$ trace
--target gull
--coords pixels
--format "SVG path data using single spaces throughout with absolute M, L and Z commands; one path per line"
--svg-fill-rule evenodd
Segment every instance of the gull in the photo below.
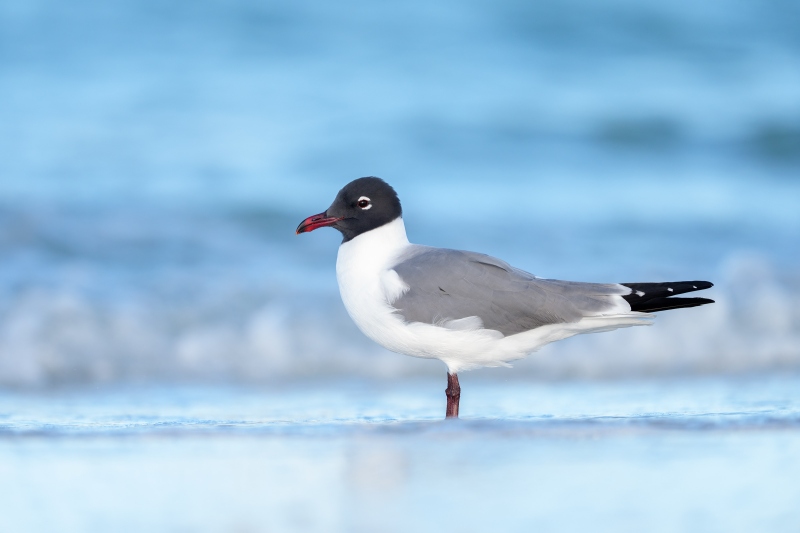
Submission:
M 674 296 L 713 287 L 708 281 L 688 281 L 649 283 L 587 283 L 540 278 L 491 256 L 479 253 L 417 245 L 409 242 L 404 225 L 400 200 L 392 187 L 378 177 L 365 177 L 354 180 L 341 189 L 327 210 L 302 221 L 295 232 L 299 234 L 330 226 L 342 233 L 343 239 L 338 251 L 336 274 L 341 297 L 348 314 L 365 335 L 390 351 L 416 357 L 441 360 L 447 367 L 446 418 L 458 417 L 461 390 L 458 379 L 459 372 L 482 367 L 509 366 L 509 362 L 523 358 L 547 344 L 579 334 L 601 332 L 626 327 L 652 324 L 653 312 L 704 305 L 714 301 L 706 298 L 678 298 Z

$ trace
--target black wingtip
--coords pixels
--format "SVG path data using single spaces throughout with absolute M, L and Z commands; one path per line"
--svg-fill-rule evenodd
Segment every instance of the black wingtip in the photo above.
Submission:
M 624 283 L 623 285 L 631 289 L 631 293 L 622 297 L 631 305 L 631 311 L 646 312 L 653 312 L 678 308 L 698 306 L 716 302 L 706 298 L 677 298 L 678 295 L 706 289 L 713 287 L 713 283 L 706 281 L 694 281 L 662 282 L 656 283 Z
M 644 305 L 638 306 L 632 306 L 632 311 L 644 312 L 649 313 L 675 309 L 694 307 L 715 303 L 713 300 L 705 298 L 685 298 L 667 297 L 665 298 L 657 298 L 647 301 Z

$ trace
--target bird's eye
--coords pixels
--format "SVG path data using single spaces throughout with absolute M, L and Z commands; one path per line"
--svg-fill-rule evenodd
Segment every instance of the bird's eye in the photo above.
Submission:
M 371 200 L 367 197 L 363 196 L 359 198 L 357 202 L 357 206 L 363 210 L 367 210 L 371 208 L 372 207 L 371 202 Z

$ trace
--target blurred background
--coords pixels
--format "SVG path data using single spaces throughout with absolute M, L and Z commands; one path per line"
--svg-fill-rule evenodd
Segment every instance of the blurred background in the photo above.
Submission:
M 426 518 L 444 527 L 453 523 L 441 494 L 456 495 L 465 526 L 529 531 L 533 514 L 541 531 L 557 530 L 565 521 L 584 531 L 604 524 L 617 531 L 777 531 L 800 520 L 790 496 L 800 470 L 798 432 L 748 433 L 800 420 L 800 75 L 800 5 L 792 0 L 646 3 L 634 0 L 370 2 L 172 0 L 105 1 L 3 0 L 0 7 L 0 474 L 7 531 L 257 531 L 266 530 L 373 531 L 397 500 L 420 511 L 400 514 L 399 530 L 423 530 Z M 340 234 L 328 229 L 295 237 L 301 219 L 324 210 L 345 183 L 367 174 L 385 178 L 399 193 L 411 242 L 489 253 L 542 277 L 601 282 L 712 280 L 714 305 L 659 314 L 655 326 L 573 338 L 547 347 L 512 369 L 477 370 L 463 376 L 463 416 L 525 419 L 517 425 L 407 426 L 404 434 L 362 433 L 370 424 L 439 419 L 444 409 L 444 365 L 388 353 L 365 338 L 352 324 L 339 299 L 334 267 Z M 649 423 L 713 431 L 696 437 L 652 435 Z M 578 424 L 577 435 L 546 423 L 552 418 Z M 505 520 L 478 514 L 491 504 L 506 511 Z M 608 418 L 624 421 L 621 428 L 580 424 Z M 465 487 L 502 487 L 479 497 Z M 171 437 L 213 433 L 216 440 Z M 78 433 L 99 439 L 60 439 Z M 360 514 L 365 500 L 374 514 Z
M 339 235 L 329 229 L 298 237 L 293 232 L 300 219 L 325 209 L 343 184 L 362 175 L 379 175 L 399 190 L 412 242 L 488 252 L 543 277 L 591 281 L 712 280 L 716 306 L 659 316 L 657 327 L 572 340 L 547 348 L 513 372 L 485 371 L 485 377 L 609 377 L 648 374 L 757 372 L 800 367 L 800 41 L 798 4 L 789 1 L 649 4 L 627 1 L 534 4 L 523 2 L 411 2 L 379 6 L 369 2 L 149 1 L 125 2 L 8 0 L 0 11 L 0 385 L 21 388 L 125 382 L 257 382 L 336 375 L 380 378 L 443 373 L 443 366 L 384 353 L 353 327 L 338 298 L 334 267 Z

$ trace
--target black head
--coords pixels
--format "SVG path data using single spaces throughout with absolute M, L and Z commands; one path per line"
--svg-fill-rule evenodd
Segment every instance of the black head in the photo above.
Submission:
M 381 179 L 376 177 L 364 177 L 352 181 L 340 190 L 331 206 L 324 212 L 306 219 L 297 227 L 297 234 L 312 231 L 320 227 L 329 226 L 333 227 L 342 233 L 344 243 L 363 233 L 384 225 L 402 216 L 402 208 L 398 197 L 393 188 Z

